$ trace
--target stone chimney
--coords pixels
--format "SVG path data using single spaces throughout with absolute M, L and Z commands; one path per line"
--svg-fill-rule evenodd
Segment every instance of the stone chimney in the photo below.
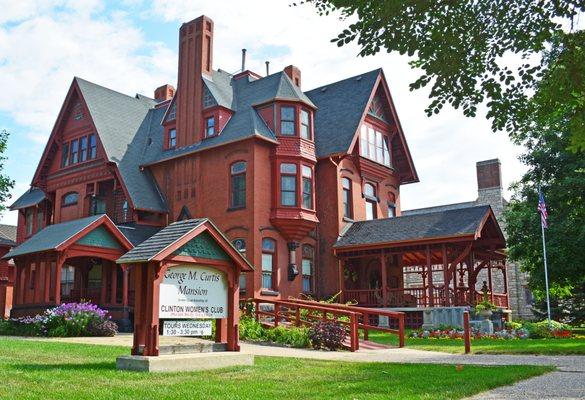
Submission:
M 301 88 L 301 73 L 299 69 L 293 65 L 288 65 L 284 70 L 285 73 L 297 87 Z
M 477 203 L 479 204 L 491 206 L 497 219 L 498 219 L 502 225 L 503 218 L 504 204 L 502 183 L 501 174 L 501 164 L 499 159 L 492 159 L 490 160 L 480 161 L 476 163 L 476 168 L 478 188 L 478 198 Z
M 172 99 L 175 93 L 175 89 L 172 85 L 166 84 L 162 86 L 161 86 L 156 89 L 155 88 L 154 97 L 156 101 L 161 102 Z
M 196 143 L 201 140 L 203 87 L 202 75 L 212 75 L 213 45 L 213 21 L 204 15 L 194 20 L 183 24 L 180 29 L 177 99 L 177 146 L 181 147 Z

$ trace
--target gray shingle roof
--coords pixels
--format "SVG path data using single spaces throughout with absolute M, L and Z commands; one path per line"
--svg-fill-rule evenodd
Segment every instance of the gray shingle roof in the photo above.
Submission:
M 2 258 L 7 259 L 18 256 L 40 252 L 54 249 L 65 241 L 89 226 L 91 224 L 106 215 L 101 214 L 53 225 L 49 225 L 21 244 L 13 249 Z
M 155 256 L 178 240 L 185 235 L 202 224 L 208 221 L 207 219 L 190 219 L 192 220 L 178 221 L 164 228 L 132 249 L 116 261 L 122 265 L 123 263 L 144 262 L 152 260 Z
M 9 208 L 11 210 L 16 210 L 33 206 L 39 203 L 46 198 L 45 192 L 38 188 L 32 187 L 19 197 Z
M 332 154 L 347 152 L 358 127 L 377 79 L 381 72 L 381 68 L 372 71 L 323 86 L 306 92 L 306 94 L 318 108 L 314 120 L 316 154 L 318 158 L 325 157 Z
M 404 216 L 409 215 L 424 214 L 432 212 L 444 211 L 465 208 L 471 207 L 477 205 L 477 201 L 470 201 L 466 202 L 456 203 L 434 206 L 416 209 L 406 210 L 402 210 L 401 214 Z
M 160 227 L 130 223 L 132 224 L 117 225 L 118 228 L 130 242 L 134 246 L 138 245 L 155 234 L 163 228 Z
M 139 166 L 147 135 L 153 122 L 148 118 L 150 110 L 156 105 L 155 101 L 144 96 L 131 97 L 79 78 L 75 78 L 96 127 L 98 135 L 109 160 L 117 164 L 120 174 L 127 188 L 133 204 L 136 208 L 162 212 L 166 212 L 167 208 L 151 176 L 147 173 L 141 172 Z M 156 121 L 160 125 L 160 120 Z
M 0 245 L 6 246 L 10 246 L 12 247 L 16 245 L 17 226 L 11 225 L 0 224 Z
M 475 206 L 471 207 L 390 218 L 356 222 L 352 224 L 338 240 L 334 246 L 336 248 L 350 247 L 356 245 L 387 244 L 399 242 L 446 237 L 463 236 L 475 233 L 489 210 L 490 206 Z

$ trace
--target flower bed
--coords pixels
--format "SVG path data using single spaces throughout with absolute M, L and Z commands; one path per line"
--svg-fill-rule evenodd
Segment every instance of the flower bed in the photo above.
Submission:
M 65 303 L 51 309 L 46 310 L 43 314 L 37 315 L 33 317 L 23 317 L 0 321 L 0 335 L 35 336 L 64 337 L 89 336 L 114 336 L 117 332 L 117 325 L 107 316 L 107 312 L 101 309 L 96 305 L 85 302 L 79 303 Z

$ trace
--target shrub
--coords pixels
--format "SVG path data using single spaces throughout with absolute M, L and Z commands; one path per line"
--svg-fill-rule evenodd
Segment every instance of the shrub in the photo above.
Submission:
M 318 349 L 325 348 L 333 351 L 342 347 L 342 343 L 346 336 L 346 332 L 343 326 L 336 322 L 332 321 L 318 321 L 309 328 L 308 334 L 313 348 Z
M 265 328 L 258 322 L 252 317 L 248 315 L 242 315 L 239 321 L 239 333 L 240 339 L 245 340 L 250 340 L 255 341 L 264 340 L 265 334 Z
M 87 334 L 91 336 L 106 337 L 111 337 L 115 336 L 118 332 L 118 328 L 117 324 L 112 321 L 108 319 L 102 320 L 95 319 L 90 321 L 88 325 L 86 330 Z
M 526 323 L 524 327 L 528 332 L 530 337 L 534 339 L 545 338 L 555 338 L 570 337 L 571 335 L 570 326 L 553 320 L 550 321 L 550 325 L 547 319 L 539 322 L 533 323 Z
M 299 348 L 305 348 L 310 346 L 310 342 L 307 328 L 288 326 L 290 327 L 279 326 L 275 328 L 266 328 L 264 327 L 252 317 L 247 315 L 243 315 L 240 319 L 239 326 L 240 340 L 261 341 L 276 343 Z

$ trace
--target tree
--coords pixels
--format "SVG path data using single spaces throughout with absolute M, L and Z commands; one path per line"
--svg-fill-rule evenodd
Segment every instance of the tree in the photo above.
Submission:
M 9 191 L 14 187 L 14 181 L 9 178 L 4 172 L 4 163 L 8 157 L 4 156 L 7 146 L 7 142 L 9 134 L 5 129 L 0 132 L 0 212 L 4 211 L 6 208 L 4 205 L 5 201 L 9 199 L 10 197 Z
M 513 136 L 520 130 L 530 112 L 527 106 L 531 95 L 541 79 L 548 71 L 549 63 L 541 61 L 541 54 L 555 42 L 561 42 L 566 50 L 564 64 L 570 71 L 579 68 L 570 50 L 582 51 L 583 37 L 575 22 L 576 17 L 585 10 L 585 3 L 581 0 L 486 0 L 464 1 L 440 0 L 435 1 L 391 0 L 305 0 L 300 2 L 314 5 L 319 14 L 326 15 L 338 10 L 345 21 L 354 20 L 332 41 L 341 46 L 356 41 L 361 48 L 358 55 L 364 56 L 379 53 L 382 49 L 412 57 L 411 66 L 422 70 L 422 75 L 409 86 L 411 90 L 430 86 L 430 103 L 426 110 L 428 116 L 437 113 L 447 104 L 463 109 L 464 116 L 476 116 L 479 104 L 485 104 L 494 130 L 506 130 Z M 570 127 L 571 138 L 568 144 L 574 150 L 585 150 L 585 128 L 583 118 L 585 114 L 585 91 L 582 76 L 573 76 L 575 92 L 570 93 L 577 117 Z

